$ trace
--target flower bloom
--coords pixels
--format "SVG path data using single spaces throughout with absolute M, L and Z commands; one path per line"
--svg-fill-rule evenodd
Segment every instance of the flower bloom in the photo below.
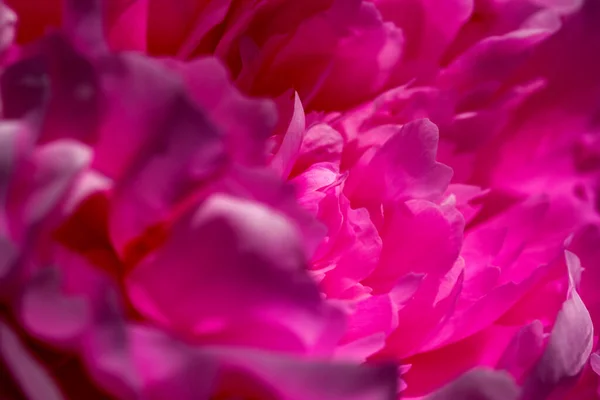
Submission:
M 21 19 L 15 36 L 15 14 L 4 6 L 2 98 L 3 166 L 2 265 L 3 336 L 19 354 L 7 352 L 5 365 L 17 389 L 34 398 L 44 391 L 72 397 L 104 392 L 117 398 L 393 399 L 597 399 L 600 356 L 596 353 L 598 241 L 598 122 L 600 9 L 595 0 L 435 0 L 179 1 L 66 0 L 35 7 L 32 0 L 7 1 Z M 71 360 L 67 371 L 42 352 L 37 363 L 30 356 L 38 342 Z M 80 388 L 64 379 L 75 372 L 84 377 Z M 44 384 L 28 385 L 26 367 Z M 50 27 L 61 27 L 62 33 L 42 36 Z

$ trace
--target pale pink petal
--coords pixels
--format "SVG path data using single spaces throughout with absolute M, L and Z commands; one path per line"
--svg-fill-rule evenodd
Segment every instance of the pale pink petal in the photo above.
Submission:
M 592 351 L 593 343 L 593 328 L 590 316 L 576 289 L 581 266 L 577 257 L 568 251 L 565 253 L 569 274 L 569 290 L 568 297 L 558 315 L 552 330 L 547 347 L 525 383 L 524 394 L 524 399 L 546 399 L 556 391 L 572 385 L 586 364 Z
M 1 359 L 8 370 L 10 375 L 15 379 L 23 393 L 31 400 L 62 400 L 64 398 L 60 390 L 55 384 L 51 376 L 28 351 L 15 332 L 7 326 L 4 322 L 0 322 L 0 349 Z
M 426 397 L 426 400 L 453 400 L 457 399 L 470 400 L 515 400 L 519 399 L 519 389 L 507 374 L 486 369 L 475 369 L 467 373 L 430 396 Z
M 304 111 L 298 94 L 295 91 L 291 96 L 287 93 L 278 98 L 279 122 L 275 130 L 279 137 L 277 140 L 281 143 L 274 153 L 274 155 L 270 162 L 271 167 L 284 178 L 288 177 L 300 153 L 301 146 L 303 145 L 305 126 L 305 120 Z
M 389 364 L 357 366 L 353 364 L 339 363 L 301 362 L 290 358 L 273 355 L 264 355 L 259 352 L 250 351 L 242 352 L 229 350 L 223 354 L 224 362 L 234 369 L 243 368 L 262 382 L 272 388 L 272 397 L 293 400 L 392 400 L 397 398 L 397 385 L 398 367 Z M 229 391 L 237 395 L 235 388 L 242 385 L 236 385 L 232 382 L 229 386 Z
M 3 2 L 0 6 L 0 54 L 3 53 L 12 45 L 15 38 L 16 32 L 17 15 L 12 9 Z

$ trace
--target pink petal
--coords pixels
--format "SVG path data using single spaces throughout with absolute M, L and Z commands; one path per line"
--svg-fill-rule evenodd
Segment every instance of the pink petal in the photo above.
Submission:
M 336 260 L 336 268 L 327 273 L 322 283 L 322 289 L 329 297 L 337 297 L 351 285 L 355 284 L 369 276 L 375 269 L 379 263 L 382 246 L 382 240 L 366 209 L 360 208 L 353 210 L 345 197 L 340 195 L 340 208 L 345 217 L 341 230 L 335 239 L 329 256 Z
M 437 65 L 448 46 L 453 40 L 462 26 L 472 14 L 474 6 L 472 0 L 452 0 L 448 1 L 432 0 L 415 1 L 411 0 L 373 0 L 382 14 L 384 20 L 391 21 L 401 29 L 405 37 L 405 42 L 402 67 L 396 73 L 396 79 L 402 82 L 408 78 L 421 77 L 435 72 Z
M 152 320 L 191 335 L 216 334 L 220 331 L 243 324 L 248 318 L 278 325 L 285 321 L 285 328 L 296 337 L 295 341 L 275 343 L 267 336 L 258 335 L 251 340 L 261 340 L 263 345 L 319 347 L 332 312 L 322 306 L 318 290 L 303 269 L 306 261 L 297 229 L 285 216 L 259 203 L 224 195 L 213 195 L 196 210 L 182 217 L 174 226 L 164 246 L 135 269 L 127 280 L 128 293 L 137 309 Z M 256 325 L 255 330 L 259 335 L 261 327 Z M 229 252 L 222 252 L 223 246 L 229 248 Z M 326 335 L 337 335 L 334 329 Z M 209 305 L 205 298 L 212 298 Z M 165 281 L 165 273 L 170 276 Z
M 128 50 L 147 51 L 147 34 L 148 10 L 149 0 L 138 0 L 134 2 L 130 2 L 127 0 L 114 0 L 105 3 L 105 14 L 107 29 L 106 35 L 107 41 L 112 49 L 119 51 Z
M 117 251 L 125 257 L 127 263 L 132 262 L 144 254 L 137 254 L 133 240 L 141 236 L 150 228 L 170 219 L 172 210 L 211 178 L 225 162 L 223 144 L 218 131 L 208 122 L 200 111 L 182 97 L 173 101 L 156 138 L 154 143 L 147 143 L 142 153 L 137 156 L 137 163 L 120 182 L 115 191 L 115 197 L 110 223 L 111 238 Z
M 357 0 L 346 2 L 336 0 L 331 3 L 316 3 L 296 11 L 291 2 L 279 11 L 283 17 L 273 19 L 273 25 L 263 23 L 260 32 L 264 34 L 253 35 L 252 29 L 244 30 L 249 24 L 253 16 L 250 10 L 240 11 L 239 24 L 233 26 L 217 48 L 217 54 L 221 54 L 236 37 L 244 32 L 260 47 L 250 65 L 245 65 L 238 78 L 238 84 L 251 94 L 277 96 L 292 87 L 297 90 L 307 109 L 328 109 L 352 106 L 368 98 L 384 86 L 394 66 L 399 60 L 402 44 L 402 33 L 392 24 L 383 22 L 374 4 Z M 265 13 L 270 9 L 265 6 Z M 266 34 L 266 41 L 262 36 Z M 232 69 L 237 70 L 235 64 Z
M 499 368 L 507 371 L 516 379 L 520 381 L 525 374 L 530 369 L 543 353 L 545 342 L 545 336 L 543 330 L 543 326 L 539 321 L 536 321 L 523 327 L 515 336 L 503 355 L 497 366 Z
M 381 233 L 383 244 L 380 261 L 375 271 L 363 282 L 379 292 L 385 291 L 395 283 L 397 279 L 407 273 L 422 273 L 434 276 L 440 276 L 446 273 L 454 264 L 458 256 L 462 242 L 462 232 L 464 222 L 461 215 L 451 206 L 440 206 L 424 200 L 410 200 L 404 204 L 396 207 L 388 213 L 384 227 Z
M 47 269 L 41 271 L 31 282 L 27 283 L 25 290 L 20 301 L 19 312 L 23 325 L 31 335 L 41 340 L 63 346 L 73 346 L 89 326 L 91 318 L 90 304 L 83 297 L 67 296 L 62 292 L 59 271 Z
M 244 164 L 263 165 L 266 156 L 265 141 L 270 135 L 276 124 L 276 106 L 271 100 L 250 98 L 243 95 L 232 85 L 228 70 L 217 59 L 208 57 L 198 59 L 188 63 L 179 63 L 172 61 L 166 64 L 181 74 L 193 99 L 202 109 L 207 111 L 206 116 L 216 127 L 223 131 L 229 151 L 234 159 Z M 294 118 L 301 118 L 301 104 L 294 101 L 294 109 Z
M 478 367 L 495 367 L 517 330 L 512 327 L 492 326 L 464 340 L 431 352 L 420 353 L 408 358 L 403 361 L 412 365 L 411 369 L 403 377 L 407 384 L 407 388 L 403 394 L 408 398 L 428 395 L 433 393 L 443 385 L 447 385 L 458 378 L 468 370 Z

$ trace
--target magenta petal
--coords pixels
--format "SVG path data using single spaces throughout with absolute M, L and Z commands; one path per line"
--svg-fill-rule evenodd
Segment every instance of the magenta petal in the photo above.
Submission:
M 473 12 L 474 0 L 422 0 L 418 1 L 408 0 L 374 0 L 385 21 L 391 21 L 401 29 L 405 37 L 405 42 L 403 58 L 403 62 L 396 72 L 397 78 L 403 81 L 415 77 L 427 76 L 436 72 L 437 64 L 449 45 L 455 38 L 461 27 L 466 23 Z
M 50 375 L 44 369 L 26 349 L 17 336 L 5 323 L 0 321 L 0 359 L 6 366 L 10 373 L 29 400 L 61 400 L 64 398 L 57 386 L 54 383 Z
M 38 62 L 46 64 L 47 93 L 48 99 L 42 124 L 41 141 L 49 141 L 64 138 L 69 138 L 92 144 L 96 142 L 103 109 L 103 94 L 101 90 L 99 75 L 92 63 L 76 50 L 61 35 L 46 37 L 42 43 L 44 59 Z
M 233 0 L 218 0 L 211 1 L 207 4 L 194 24 L 193 29 L 187 36 L 185 40 L 179 49 L 177 56 L 181 59 L 188 59 L 193 53 L 198 51 L 202 44 L 206 45 L 205 40 L 210 34 L 212 30 L 219 27 L 230 11 Z
M 394 67 L 398 63 L 402 50 L 403 40 L 401 30 L 392 24 L 383 22 L 375 5 L 370 2 L 360 0 L 337 1 L 310 1 L 301 5 L 285 2 L 276 6 L 271 3 L 242 3 L 234 20 L 216 49 L 216 54 L 236 61 L 239 56 L 231 51 L 238 50 L 242 55 L 243 64 L 236 83 L 254 95 L 278 96 L 292 87 L 298 92 L 307 110 L 337 109 L 355 105 L 366 100 L 384 87 Z M 244 43 L 251 43 L 252 57 L 245 56 Z M 240 67 L 238 62 L 232 62 L 232 70 L 237 71 Z M 255 26 L 261 26 L 257 35 L 253 35 Z M 239 50 L 234 48 L 233 44 L 239 42 Z
M 14 175 L 15 185 L 18 185 L 18 190 L 13 190 L 9 196 L 7 207 L 9 211 L 11 233 L 20 241 L 28 228 L 37 226 L 45 220 L 60 212 L 60 206 L 85 168 L 87 168 L 92 158 L 92 153 L 89 147 L 71 140 L 57 140 L 38 147 L 35 150 Z
M 325 229 L 321 222 L 297 204 L 295 189 L 291 184 L 283 183 L 268 169 L 248 168 L 233 168 L 231 175 L 221 181 L 222 189 L 227 193 L 254 200 L 264 204 L 285 215 L 292 222 L 301 233 L 303 245 L 307 259 L 311 258 L 324 237 Z
M 450 205 L 440 206 L 425 200 L 411 200 L 388 211 L 387 222 L 381 231 L 383 246 L 379 264 L 373 273 L 364 282 L 379 292 L 391 288 L 400 277 L 407 273 L 427 274 L 438 277 L 443 275 L 452 268 L 459 254 L 462 241 L 464 222 L 461 214 Z
M 0 227 L 0 232 L 5 235 L 8 234 L 7 220 L 9 219 L 9 215 L 7 215 L 5 210 L 10 192 L 10 186 L 15 174 L 29 151 L 31 139 L 31 134 L 24 124 L 4 121 L 0 125 Z
M 192 98 L 206 113 L 207 119 L 217 128 L 223 132 L 230 153 L 233 159 L 246 165 L 264 165 L 266 154 L 265 142 L 271 133 L 276 124 L 277 118 L 277 111 L 275 105 L 271 100 L 250 98 L 240 93 L 230 80 L 229 72 L 221 62 L 215 58 L 208 57 L 198 59 L 188 63 L 168 62 L 167 64 L 182 75 Z M 294 123 L 298 122 L 295 118 L 303 118 L 301 103 L 294 101 Z
M 345 218 L 341 230 L 333 244 L 333 249 L 329 256 L 336 260 L 336 268 L 327 273 L 322 283 L 322 290 L 330 297 L 337 297 L 351 286 L 368 277 L 376 268 L 380 260 L 382 241 L 376 228 L 370 219 L 367 210 L 362 208 L 352 209 L 342 193 L 339 200 L 341 210 Z
M 523 327 L 515 336 L 505 351 L 497 367 L 505 370 L 518 380 L 530 369 L 543 353 L 545 342 L 543 327 L 539 320 L 534 322 Z
M 120 254 L 126 254 L 127 245 L 154 225 L 169 220 L 173 209 L 178 205 L 183 203 L 185 199 L 215 174 L 225 161 L 225 155 L 222 140 L 219 133 L 206 119 L 204 115 L 184 98 L 176 98 L 170 105 L 162 126 L 158 127 L 158 135 L 153 142 L 148 143 L 137 157 L 137 163 L 121 181 L 116 190 L 113 211 L 111 215 L 110 226 L 111 240 Z
M 579 10 L 585 2 L 585 0 L 535 0 L 534 3 L 562 13 L 570 13 L 574 11 Z
M 359 103 L 372 96 L 385 87 L 394 68 L 400 60 L 404 44 L 403 32 L 394 24 L 383 22 L 378 10 L 372 3 L 364 1 L 343 2 L 334 1 L 328 17 L 336 16 L 339 21 L 332 21 L 333 24 L 346 25 L 352 30 L 352 34 L 338 38 L 332 53 L 332 58 L 321 73 L 317 82 L 308 92 L 301 93 L 309 109 L 328 110 L 337 105 L 336 109 Z M 315 23 L 304 25 L 307 30 L 327 34 L 326 27 L 322 26 L 323 20 L 315 19 Z M 310 36 L 302 38 L 297 34 L 296 40 L 309 40 Z M 340 35 L 334 30 L 334 35 Z M 302 49 L 297 52 L 302 54 Z
M 0 300 L 5 296 L 4 290 L 7 289 L 10 291 L 14 290 L 11 284 L 11 279 L 16 271 L 16 268 L 19 255 L 19 251 L 16 245 L 0 234 Z
M 158 330 L 140 326 L 124 327 L 125 338 L 121 344 L 113 340 L 113 345 L 96 354 L 95 368 L 100 368 L 106 373 L 116 373 L 124 367 L 122 378 L 137 388 L 136 393 L 150 399 L 165 400 L 173 399 L 192 400 L 211 398 L 246 398 L 304 400 L 391 400 L 396 399 L 397 367 L 390 365 L 359 365 L 342 362 L 320 362 L 247 348 L 233 347 L 191 346 L 175 339 Z M 129 398 L 135 394 L 131 393 L 120 397 Z
M 20 60 L 10 65 L 4 69 L 0 81 L 0 88 L 2 96 L 2 114 L 3 118 L 18 119 L 34 115 L 37 118 L 41 118 L 40 112 L 43 108 L 47 100 L 48 91 L 47 72 L 41 56 L 37 56 Z
M 147 9 L 147 23 L 148 31 L 144 32 L 147 39 L 151 46 L 149 49 L 153 54 L 164 55 L 175 55 L 181 46 L 188 38 L 195 24 L 197 19 L 205 5 L 204 2 L 198 2 L 194 0 L 184 0 L 175 4 L 167 0 L 143 0 L 148 4 Z M 218 4 L 223 1 L 217 1 Z
M 144 0 L 133 2 L 126 0 L 115 0 L 105 3 L 105 7 L 106 33 L 107 38 L 110 48 L 117 51 L 124 50 L 145 51 L 147 47 L 148 0 Z
M 61 292 L 61 283 L 58 271 L 50 269 L 44 269 L 30 282 L 26 286 L 20 302 L 20 317 L 24 326 L 31 335 L 41 340 L 64 346 L 71 346 L 75 345 L 91 321 L 91 312 L 88 302 L 83 297 L 67 296 Z
M 322 162 L 330 162 L 339 165 L 344 147 L 344 141 L 342 135 L 336 130 L 329 125 L 325 124 L 317 124 L 312 126 L 305 132 L 300 151 L 300 155 L 297 161 L 296 170 L 306 170 L 312 165 Z
M 106 309 L 94 332 L 91 332 L 86 348 L 86 361 L 91 374 L 110 393 L 120 399 L 139 398 L 166 400 L 175 397 L 184 400 L 191 400 L 209 398 L 214 387 L 217 367 L 214 357 L 202 353 L 160 331 L 149 327 L 128 325 L 112 311 Z
M 115 293 L 111 290 L 105 290 L 94 306 L 94 320 L 91 328 L 84 337 L 81 343 L 82 358 L 88 372 L 98 384 L 102 388 L 118 398 L 135 398 L 140 396 L 144 389 L 144 379 L 137 367 L 132 356 L 134 344 L 119 304 Z M 169 375 L 164 378 L 169 379 Z
M 87 143 L 93 143 L 97 138 L 102 108 L 102 94 L 100 90 L 99 76 L 93 65 L 59 34 L 54 34 L 46 37 L 36 45 L 40 49 L 31 56 L 25 57 L 7 68 L 6 74 L 2 78 L 3 116 L 10 118 L 35 117 L 30 120 L 35 128 L 41 131 L 35 136 L 42 142 L 66 138 L 78 140 Z
M 135 328 L 129 330 L 131 343 L 131 356 L 142 383 L 142 391 L 148 399 L 166 400 L 174 398 L 185 400 L 189 400 L 209 398 L 214 386 L 214 381 L 217 371 L 217 366 L 214 360 L 209 357 L 198 354 L 187 346 L 168 337 L 161 332 L 143 328 Z
M 249 321 L 281 326 L 300 342 L 278 342 L 260 333 L 261 326 L 255 326 L 254 331 L 247 339 L 263 341 L 265 346 L 296 346 L 300 343 L 308 348 L 319 347 L 332 314 L 328 307 L 322 305 L 318 290 L 304 270 L 306 261 L 298 230 L 288 218 L 276 211 L 256 202 L 224 195 L 213 195 L 196 209 L 176 222 L 165 245 L 135 269 L 127 280 L 128 293 L 137 309 L 152 320 L 179 330 L 199 335 L 216 334 L 227 331 L 230 336 L 234 328 Z M 336 330 L 342 327 L 327 331 L 328 336 L 337 335 Z M 244 340 L 244 335 L 234 335 L 239 340 Z
M 387 335 L 398 325 L 397 306 L 392 301 L 389 295 L 370 296 L 367 300 L 359 301 L 348 320 L 348 329 L 343 341 L 347 343 L 363 338 L 371 336 L 380 332 Z
M 104 29 L 103 10 L 103 1 L 99 0 L 63 0 L 64 8 L 63 12 L 64 28 L 71 39 L 79 48 L 90 53 L 101 53 L 107 50 L 103 34 Z
M 419 120 L 405 125 L 399 130 L 377 151 L 367 165 L 351 172 L 345 191 L 348 196 L 356 206 L 371 204 L 378 199 L 382 199 L 384 204 L 415 198 L 420 199 L 438 199 L 446 189 L 452 175 L 452 169 L 435 161 L 438 141 L 438 128 L 428 120 Z
M 498 372 L 486 369 L 475 369 L 467 373 L 430 396 L 426 397 L 426 400 L 517 400 L 519 397 L 519 390 L 509 375 L 502 372 Z
M 385 333 L 380 332 L 375 334 L 344 344 L 338 346 L 335 352 L 334 358 L 337 360 L 364 362 L 368 357 L 382 349 L 385 345 Z
M 124 54 L 107 59 L 99 67 L 103 72 L 103 88 L 107 106 L 95 150 L 95 157 L 93 167 L 110 178 L 117 179 L 121 178 L 130 166 L 135 164 L 137 156 L 143 157 L 146 151 L 154 145 L 160 132 L 157 127 L 166 128 L 164 121 L 166 112 L 172 111 L 172 105 L 176 98 L 183 96 L 181 84 L 175 74 L 170 72 L 163 64 L 136 54 Z
M 398 326 L 388 337 L 383 354 L 388 357 L 403 358 L 417 354 L 422 347 L 429 342 L 452 315 L 456 306 L 457 300 L 462 290 L 464 278 L 464 269 L 462 263 L 456 262 L 452 269 L 442 277 L 434 273 L 425 276 L 411 300 L 398 311 Z
M 524 63 L 534 47 L 554 32 L 542 29 L 523 29 L 501 36 L 492 36 L 481 41 L 455 60 L 439 75 L 438 84 L 444 87 L 451 87 L 460 92 L 467 90 L 480 90 L 490 83 L 494 85 L 510 76 L 520 65 Z

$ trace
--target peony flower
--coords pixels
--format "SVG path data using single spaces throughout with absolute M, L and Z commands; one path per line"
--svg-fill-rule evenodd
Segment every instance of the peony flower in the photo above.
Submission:
M 28 391 L 23 364 L 46 386 L 80 398 L 101 390 L 117 398 L 332 398 L 519 399 L 524 400 L 597 398 L 600 369 L 594 328 L 598 323 L 596 244 L 598 239 L 597 176 L 598 21 L 600 10 L 595 0 L 483 0 L 179 1 L 70 0 L 35 6 L 33 0 L 6 1 L 20 15 L 15 46 L 10 46 L 15 19 L 5 7 L 4 72 L 0 82 L 7 157 L 3 227 L 7 277 L 5 331 L 12 348 L 35 350 L 32 339 L 78 360 L 69 369 L 85 376 L 83 390 L 69 384 L 48 357 L 5 364 L 18 386 Z M 51 27 L 63 33 L 43 36 Z M 202 367 L 202 380 L 191 374 Z

